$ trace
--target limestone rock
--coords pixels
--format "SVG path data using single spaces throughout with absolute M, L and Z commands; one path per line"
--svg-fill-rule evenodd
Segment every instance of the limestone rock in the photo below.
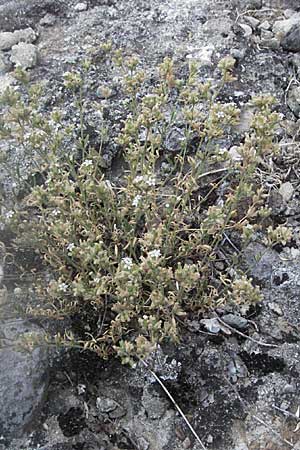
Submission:
M 4 346 L 0 351 L 0 365 L 1 369 L 0 386 L 0 435 L 7 436 L 19 436 L 35 417 L 44 398 L 48 383 L 48 363 L 47 352 L 45 349 L 37 348 L 30 353 L 26 352 L 20 352 Z M 35 328 L 31 325 L 22 320 L 14 321 L 2 325 L 1 330 L 4 339 L 14 340 L 24 333 L 34 331 L 39 333 L 39 329 Z
M 35 32 L 32 28 L 28 28 L 21 30 L 17 30 L 13 32 L 4 32 L 0 33 L 0 50 L 9 50 L 15 45 L 21 42 L 31 43 L 35 41 L 37 37 L 36 33 Z
M 17 65 L 15 66 L 20 66 L 24 69 L 30 68 L 34 67 L 37 63 L 38 55 L 37 47 L 35 45 L 31 44 L 24 43 L 20 43 L 16 45 L 15 44 L 12 48 L 11 61 L 12 62 Z
M 285 51 L 298 52 L 300 51 L 300 21 L 299 23 L 294 25 L 290 30 L 283 38 L 281 42 L 281 45 Z

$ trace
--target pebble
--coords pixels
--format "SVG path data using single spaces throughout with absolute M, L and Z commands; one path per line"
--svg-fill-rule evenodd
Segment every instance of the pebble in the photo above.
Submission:
M 17 30 L 13 32 L 1 32 L 0 35 L 0 50 L 8 50 L 12 48 L 12 47 L 20 42 L 22 42 L 31 43 L 35 41 L 37 37 L 37 35 L 33 29 L 31 27 L 21 30 Z
M 12 48 L 10 61 L 13 63 L 17 66 L 19 66 L 25 69 L 34 67 L 37 63 L 38 55 L 37 47 L 34 45 L 21 42 L 19 44 L 15 45 Z
M 210 45 L 209 46 L 205 46 L 199 49 L 193 49 L 186 57 L 187 59 L 191 59 L 196 60 L 198 65 L 203 67 L 206 66 L 211 66 L 212 64 L 212 57 L 215 50 L 214 46 Z
M 249 0 L 247 1 L 245 7 L 246 5 L 247 9 L 261 9 L 262 7 L 262 0 Z
M 253 29 L 255 30 L 258 26 L 260 23 L 260 21 L 254 17 L 252 16 L 244 16 L 244 20 L 246 20 L 246 21 L 252 28 Z
M 85 2 L 79 2 L 81 3 L 78 3 L 74 6 L 74 10 L 78 12 L 86 11 L 88 7 L 87 3 Z
M 49 27 L 54 25 L 56 20 L 56 18 L 53 14 L 47 13 L 40 21 L 40 25 L 42 26 Z
M 246 37 L 250 37 L 251 36 L 253 31 L 251 27 L 251 26 L 248 25 L 243 23 L 240 23 L 240 27 L 242 28 L 244 32 L 244 36 Z
M 273 33 L 277 34 L 281 34 L 283 38 L 290 30 L 291 30 L 293 26 L 299 24 L 300 20 L 300 14 L 295 14 L 297 15 L 294 15 L 288 19 L 275 21 L 273 26 L 272 29 Z
M 300 50 L 300 23 L 295 25 L 294 25 L 289 32 L 285 35 L 281 41 L 281 45 L 284 50 L 294 52 L 299 52 Z
M 294 86 L 294 87 L 290 89 L 288 96 L 287 103 L 288 106 L 297 118 L 300 118 L 300 86 Z
M 269 21 L 266 20 L 262 22 L 258 27 L 259 29 L 264 30 L 269 30 L 271 29 L 271 25 Z
M 274 312 L 279 316 L 282 316 L 283 315 L 283 311 L 282 310 L 278 304 L 274 302 L 270 302 L 268 305 L 269 309 Z
M 248 325 L 248 323 L 247 319 L 235 314 L 227 314 L 223 316 L 222 315 L 222 320 L 228 325 L 239 330 L 243 330 L 247 329 Z
M 294 188 L 292 184 L 293 183 L 287 182 L 283 183 L 282 183 L 279 189 L 279 192 L 285 202 L 288 202 L 293 196 L 294 192 Z

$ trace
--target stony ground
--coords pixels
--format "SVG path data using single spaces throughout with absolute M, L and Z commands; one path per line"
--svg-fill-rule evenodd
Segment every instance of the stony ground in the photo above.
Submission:
M 11 72 L 17 64 L 32 69 L 32 79 L 42 81 L 46 88 L 49 105 L 64 104 L 67 111 L 72 112 L 71 99 L 66 98 L 60 90 L 62 74 L 81 61 L 89 50 L 105 40 L 110 39 L 129 53 L 138 54 L 149 75 L 166 55 L 172 56 L 178 64 L 194 58 L 200 65 L 204 75 L 213 77 L 215 63 L 222 55 L 231 54 L 236 60 L 237 81 L 229 95 L 243 110 L 243 119 L 236 133 L 247 131 L 251 110 L 242 107 L 253 93 L 272 93 L 278 98 L 284 119 L 279 134 L 282 152 L 260 176 L 272 192 L 270 202 L 276 223 L 289 223 L 298 233 L 300 216 L 299 196 L 300 64 L 300 9 L 298 0 L 92 0 L 80 2 L 69 0 L 0 0 L 0 92 L 15 82 Z M 196 320 L 191 323 L 179 348 L 160 348 L 154 363 L 155 369 L 194 427 L 207 449 L 222 450 L 300 450 L 299 386 L 300 362 L 299 330 L 300 322 L 300 236 L 289 247 L 270 250 L 255 242 L 246 249 L 244 259 L 250 273 L 263 288 L 264 298 L 262 304 L 242 317 L 241 312 L 224 308 L 217 312 L 222 320 L 214 319 L 214 328 L 209 331 Z M 132 371 L 115 363 L 102 363 L 92 356 L 75 353 L 47 357 L 45 350 L 36 350 L 33 355 L 22 355 L 16 352 L 0 351 L 0 450 L 22 450 L 118 450 L 176 450 L 201 448 L 174 407 L 152 377 L 141 366 Z M 2 317 L 1 334 L 7 339 L 34 325 L 11 319 Z M 97 88 L 107 82 L 113 87 L 114 80 L 108 79 L 109 67 L 99 67 L 89 81 L 97 96 Z M 21 286 L 21 280 L 13 281 L 7 261 L 3 273 L 0 266 L 0 302 L 4 297 L 5 287 Z M 106 151 L 107 167 L 116 170 L 114 148 L 108 145 Z M 115 110 L 110 118 L 112 130 L 118 120 Z M 2 174 L 3 190 L 8 186 Z

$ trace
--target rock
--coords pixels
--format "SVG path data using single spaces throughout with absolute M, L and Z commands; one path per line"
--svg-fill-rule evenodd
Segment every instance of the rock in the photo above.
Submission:
M 299 24 L 300 20 L 300 14 L 295 14 L 297 15 L 294 15 L 288 19 L 275 21 L 272 30 L 274 34 L 280 34 L 282 39 L 287 33 L 289 33 L 293 26 Z
M 175 127 L 173 127 L 167 134 L 165 141 L 165 147 L 167 151 L 174 153 L 178 153 L 182 150 L 183 146 L 186 141 L 186 139 L 184 131 L 179 128 Z
M 246 0 L 246 5 L 244 5 L 244 0 L 243 2 L 243 6 L 244 6 L 248 9 L 261 9 L 262 7 L 262 0 L 248 0 L 247 2 Z
M 96 404 L 97 409 L 101 412 L 104 413 L 108 413 L 115 410 L 119 405 L 115 400 L 109 398 L 101 397 L 97 397 Z
M 54 25 L 56 20 L 56 16 L 52 15 L 54 14 L 47 13 L 40 21 L 40 25 L 42 26 L 49 27 Z
M 1 53 L 3 52 L 0 52 L 0 75 L 5 73 L 7 70 L 7 69 L 4 59 L 3 55 Z
M 146 388 L 145 388 L 143 393 L 142 400 L 142 404 L 145 410 L 148 417 L 153 420 L 156 419 L 160 419 L 165 413 L 167 409 L 168 404 L 166 400 L 163 398 L 161 398 L 159 394 L 152 389 Z
M 269 21 L 267 20 L 264 21 L 257 27 L 262 30 L 267 30 L 267 31 L 271 29 L 271 25 Z
M 212 64 L 212 57 L 215 49 L 214 46 L 208 45 L 210 46 L 205 46 L 199 49 L 193 49 L 186 57 L 187 59 L 191 59 L 196 60 L 198 65 L 201 66 L 211 66 Z
M 245 38 L 246 37 L 250 37 L 252 34 L 252 30 L 251 26 L 248 25 L 243 23 L 240 23 L 239 26 L 243 29 L 244 33 Z
M 243 330 L 247 329 L 248 325 L 248 320 L 238 315 L 232 314 L 227 314 L 223 316 L 222 315 L 222 320 L 228 325 L 239 330 Z
M 38 55 L 37 47 L 35 45 L 31 44 L 24 43 L 20 43 L 12 47 L 11 60 L 16 66 L 20 66 L 24 69 L 30 68 L 34 67 L 37 63 Z
M 74 10 L 79 12 L 86 11 L 88 7 L 87 3 L 85 2 L 79 2 L 81 3 L 77 3 L 74 7 Z
M 295 25 L 290 29 L 290 30 L 283 38 L 281 41 L 281 45 L 284 50 L 294 52 L 299 52 L 300 50 L 300 23 Z
M 43 348 L 36 348 L 31 353 L 25 352 L 19 352 L 10 348 L 4 348 L 0 350 L 0 365 L 1 369 L 0 386 L 0 435 L 11 437 L 19 436 L 30 424 L 34 419 L 42 405 L 48 385 L 48 362 L 47 351 Z M 4 337 L 12 341 L 18 338 L 23 334 L 27 332 L 34 332 L 41 333 L 40 329 L 21 320 L 2 325 L 1 330 Z
M 32 28 L 27 28 L 23 30 L 17 30 L 13 32 L 4 32 L 0 33 L 0 50 L 9 50 L 15 45 L 21 42 L 31 43 L 35 41 L 37 37 L 36 33 L 35 32 Z
M 283 315 L 283 311 L 282 310 L 278 304 L 274 302 L 270 302 L 268 305 L 269 309 L 274 312 L 278 315 L 281 316 Z
M 259 282 L 270 283 L 275 266 L 278 265 L 279 257 L 276 251 L 265 247 L 258 243 L 252 242 L 244 249 L 243 254 L 246 265 L 249 271 L 249 276 L 253 278 Z
M 243 18 L 252 28 L 254 30 L 257 28 L 260 23 L 260 21 L 254 17 L 252 16 L 244 16 Z
M 9 87 L 15 82 L 15 80 L 10 74 L 6 74 L 1 76 L 1 73 L 0 75 L 0 94 L 1 94 Z
M 292 184 L 293 183 L 287 182 L 283 183 L 282 183 L 279 189 L 279 192 L 285 202 L 288 202 L 293 196 L 294 192 L 294 188 Z
M 300 86 L 293 86 L 290 90 L 288 94 L 287 104 L 288 106 L 297 118 L 300 118 Z

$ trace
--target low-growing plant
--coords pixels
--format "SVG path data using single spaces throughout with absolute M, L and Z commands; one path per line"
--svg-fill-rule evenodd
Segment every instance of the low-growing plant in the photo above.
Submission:
M 45 338 L 49 344 L 73 346 L 94 351 L 104 358 L 117 354 L 124 362 L 132 364 L 136 358 L 143 358 L 164 340 L 178 341 L 182 323 L 209 308 L 229 302 L 241 304 L 257 302 L 261 299 L 260 291 L 233 263 L 228 251 L 221 267 L 218 263 L 224 254 L 224 242 L 231 243 L 230 236 L 234 234 L 236 242 L 249 242 L 253 233 L 272 225 L 268 222 L 269 210 L 265 204 L 266 193 L 255 177 L 255 172 L 262 159 L 278 150 L 274 133 L 281 116 L 272 110 L 275 100 L 272 96 L 254 96 L 251 103 L 255 110 L 249 132 L 241 140 L 234 158 L 226 148 L 220 147 L 220 139 L 228 136 L 239 122 L 239 110 L 234 103 L 221 103 L 220 94 L 225 85 L 233 81 L 234 59 L 228 56 L 219 62 L 219 80 L 200 82 L 196 65 L 191 63 L 187 78 L 177 78 L 174 62 L 167 57 L 159 67 L 157 80 L 151 86 L 136 57 L 125 58 L 120 50 L 113 52 L 110 44 L 104 44 L 101 50 L 114 64 L 121 81 L 127 107 L 127 117 L 115 139 L 124 161 L 124 174 L 118 178 L 108 177 L 103 167 L 103 145 L 96 149 L 89 144 L 89 136 L 85 131 L 87 102 L 85 76 L 93 65 L 93 61 L 87 61 L 75 72 L 65 74 L 65 89 L 72 94 L 79 113 L 78 131 L 70 125 L 61 111 L 44 112 L 39 103 L 40 88 L 28 85 L 27 96 L 24 101 L 16 90 L 8 90 L 1 101 L 6 104 L 5 120 L 0 129 L 2 136 L 39 155 L 38 170 L 45 179 L 34 187 L 26 198 L 26 208 L 9 215 L 23 233 L 30 231 L 31 239 L 51 270 L 51 281 L 39 287 L 39 293 L 46 301 L 41 305 L 28 305 L 27 312 L 33 316 L 42 316 L 55 319 L 76 318 L 77 326 Z M 267 228 L 267 238 L 270 243 L 290 239 L 289 231 Z M 107 109 L 112 89 L 104 85 L 101 92 Z M 30 347 L 41 339 L 27 334 L 27 343 Z M 73 149 L 69 152 L 65 145 L 75 139 Z M 101 102 L 94 106 L 101 113 Z M 103 118 L 103 133 L 106 126 Z

